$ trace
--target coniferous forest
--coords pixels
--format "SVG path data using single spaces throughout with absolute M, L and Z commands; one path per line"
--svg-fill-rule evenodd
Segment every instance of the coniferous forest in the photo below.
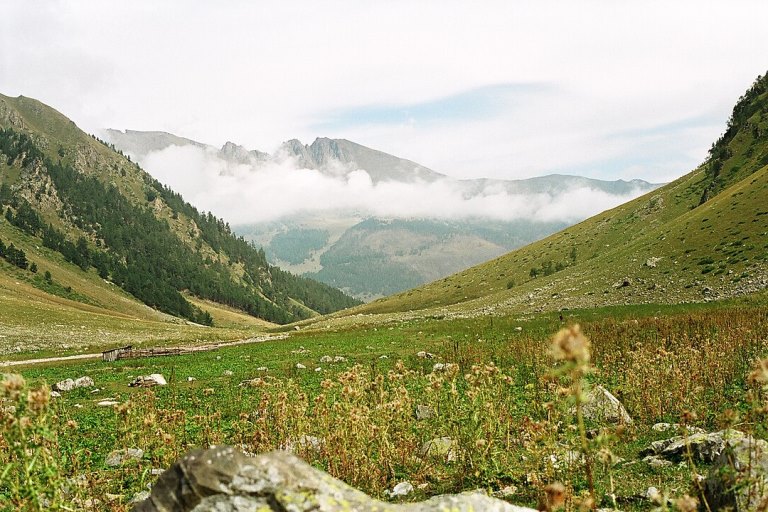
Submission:
M 105 184 L 96 176 L 80 173 L 69 164 L 48 158 L 26 134 L 10 129 L 0 129 L 0 151 L 8 163 L 22 167 L 41 166 L 50 178 L 59 200 L 64 204 L 63 216 L 83 234 L 72 240 L 63 231 L 44 221 L 32 205 L 4 182 L 0 188 L 0 201 L 6 220 L 28 234 L 41 238 L 44 246 L 62 254 L 64 258 L 86 271 L 94 267 L 102 278 L 110 280 L 148 305 L 167 313 L 207 325 L 212 323 L 211 316 L 185 299 L 182 292 L 240 309 L 252 315 L 277 323 L 286 323 L 309 317 L 313 312 L 328 313 L 358 303 L 340 291 L 309 279 L 299 277 L 269 265 L 263 251 L 233 234 L 227 223 L 209 213 L 201 213 L 177 194 L 148 175 L 143 174 L 148 190 L 145 205 L 134 203 L 113 184 Z M 174 220 L 182 215 L 192 220 L 198 228 L 197 240 L 192 247 L 180 239 L 167 220 L 154 215 L 152 203 L 159 198 L 171 209 Z M 204 244 L 216 254 L 203 255 Z M 232 267 L 243 268 L 239 276 Z

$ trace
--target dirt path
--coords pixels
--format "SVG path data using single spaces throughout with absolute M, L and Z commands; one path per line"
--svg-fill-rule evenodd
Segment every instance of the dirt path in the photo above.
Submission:
M 0 368 L 15 366 L 23 366 L 77 360 L 100 359 L 103 353 L 91 353 L 68 356 L 63 356 L 33 359 L 13 361 L 0 361 Z M 226 342 L 202 345 L 198 346 L 186 347 L 190 352 L 203 352 L 225 347 L 255 343 L 273 340 L 285 339 L 289 337 L 288 333 L 274 335 L 267 335 L 230 342 Z

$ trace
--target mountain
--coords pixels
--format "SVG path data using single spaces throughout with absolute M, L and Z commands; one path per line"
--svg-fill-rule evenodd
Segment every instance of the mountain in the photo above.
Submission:
M 768 75 L 759 78 L 737 103 L 723 135 L 713 144 L 706 161 L 690 173 L 661 188 L 496 259 L 418 288 L 353 309 L 350 314 L 433 310 L 439 314 L 478 315 L 513 311 L 528 312 L 622 304 L 706 301 L 760 292 L 768 286 Z
M 210 325 L 212 318 L 201 304 L 220 304 L 272 322 L 285 323 L 355 305 L 356 301 L 328 285 L 293 275 L 267 263 L 265 253 L 234 234 L 225 221 L 198 210 L 104 142 L 82 132 L 66 116 L 35 100 L 23 97 L 13 98 L 0 95 L 0 207 L 4 213 L 0 232 L 2 259 L 0 271 L 10 273 L 40 290 L 120 312 L 128 302 L 137 300 L 163 313 Z M 82 288 L 53 286 L 60 275 L 40 274 L 46 268 L 67 269 L 63 262 L 83 273 Z M 167 134 L 154 133 L 135 147 L 156 147 L 167 143 L 196 144 Z M 93 288 L 95 280 L 86 276 L 98 276 L 107 286 L 121 289 L 119 300 Z M 35 254 L 35 261 L 25 261 L 20 255 Z
M 482 262 L 539 239 L 587 216 L 574 211 L 595 211 L 593 205 L 569 210 L 569 218 L 542 218 L 567 196 L 580 191 L 612 197 L 609 204 L 616 204 L 658 187 L 641 180 L 604 181 L 575 176 L 551 175 L 522 180 L 453 179 L 413 162 L 342 139 L 318 138 L 308 146 L 295 139 L 284 143 L 271 155 L 228 142 L 221 149 L 178 137 L 166 137 L 167 146 L 192 146 L 203 149 L 205 161 L 223 163 L 221 174 L 231 173 L 232 164 L 249 166 L 254 177 L 263 169 L 278 166 L 281 173 L 289 173 L 296 169 L 313 169 L 339 184 L 336 188 L 343 188 L 352 172 L 362 168 L 371 177 L 372 187 L 399 187 L 426 201 L 441 202 L 433 193 L 434 189 L 448 195 L 450 218 L 433 215 L 381 216 L 368 211 L 335 206 L 329 197 L 327 209 L 301 211 L 270 222 L 242 223 L 234 226 L 235 231 L 264 249 L 269 261 L 292 272 L 313 278 L 341 289 L 359 299 L 370 300 L 411 288 Z M 156 132 L 146 132 L 146 144 L 140 143 L 142 132 L 108 130 L 105 135 L 111 143 L 142 161 L 158 149 Z M 453 207 L 490 200 L 504 208 L 510 205 L 536 205 L 544 214 L 523 213 L 512 219 L 504 220 L 455 211 Z M 292 185 L 286 175 L 285 195 Z M 150 167 L 156 162 L 146 159 Z

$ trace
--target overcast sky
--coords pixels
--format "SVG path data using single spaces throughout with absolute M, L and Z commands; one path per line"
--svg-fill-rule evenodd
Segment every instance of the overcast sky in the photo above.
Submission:
M 54 1 L 0 0 L 0 94 L 32 96 L 58 109 L 90 133 L 105 128 L 161 130 L 219 146 L 228 140 L 269 152 L 285 139 L 298 138 L 308 144 L 318 136 L 345 138 L 403 157 L 456 177 L 520 178 L 556 172 L 607 179 L 632 178 L 666 182 L 693 169 L 705 156 L 709 145 L 723 130 L 733 104 L 758 75 L 768 70 L 768 40 L 762 28 L 768 14 L 766 0 L 709 2 L 704 0 L 500 1 L 283 1 Z

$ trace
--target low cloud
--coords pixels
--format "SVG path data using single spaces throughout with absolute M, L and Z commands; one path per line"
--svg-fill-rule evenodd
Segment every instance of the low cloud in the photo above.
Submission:
M 576 188 L 554 195 L 546 193 L 526 194 L 509 193 L 499 182 L 493 182 L 470 195 L 461 181 L 446 179 L 429 182 L 406 183 L 389 181 L 375 183 L 363 168 L 340 174 L 329 175 L 317 170 L 300 168 L 293 159 L 254 165 L 233 163 L 221 158 L 213 148 L 206 149 L 189 146 L 171 146 L 160 151 L 152 152 L 139 160 L 142 166 L 156 178 L 184 196 L 186 200 L 201 210 L 210 211 L 234 225 L 265 222 L 300 213 L 344 210 L 386 218 L 437 218 L 441 219 L 484 218 L 499 220 L 578 221 L 639 196 L 643 191 L 637 189 L 628 194 L 618 195 L 587 187 Z

